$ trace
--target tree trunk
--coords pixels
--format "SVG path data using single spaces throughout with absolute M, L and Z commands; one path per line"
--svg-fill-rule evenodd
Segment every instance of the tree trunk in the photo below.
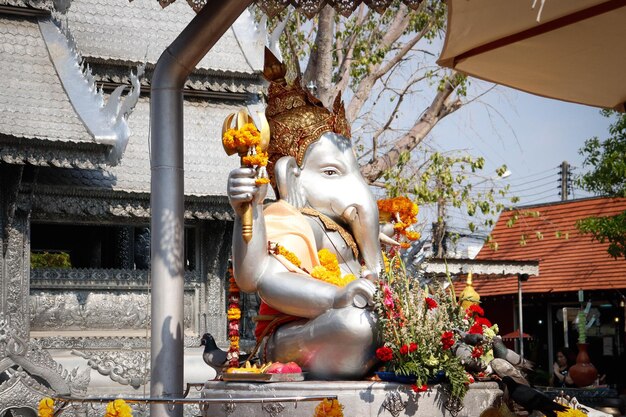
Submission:
M 312 51 L 307 67 L 303 76 L 303 81 L 306 87 L 312 80 L 316 84 L 317 90 L 316 95 L 323 103 L 327 108 L 331 105 L 334 98 L 332 95 L 334 91 L 332 87 L 333 57 L 334 27 L 335 12 L 333 8 L 327 5 L 321 11 L 318 18 L 318 28 L 315 41 L 315 47 Z

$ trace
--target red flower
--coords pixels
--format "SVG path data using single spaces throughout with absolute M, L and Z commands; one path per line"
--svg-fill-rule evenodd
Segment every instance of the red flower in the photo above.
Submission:
M 479 305 L 473 304 L 467 309 L 466 310 L 466 314 L 469 316 L 479 315 L 480 316 L 484 316 L 484 311 Z
M 454 335 L 452 331 L 447 331 L 442 334 L 441 338 L 441 342 L 444 350 L 450 349 L 454 344 L 455 343 L 454 339 Z
M 476 322 L 470 327 L 469 332 L 471 334 L 483 334 L 483 329 L 481 324 L 477 322 Z
M 483 347 L 481 346 L 475 346 L 472 351 L 472 352 L 471 356 L 474 358 L 479 358 L 483 355 L 484 351 Z
M 487 327 L 491 327 L 492 325 L 492 324 L 487 318 L 481 317 L 476 317 L 475 319 L 475 323 L 478 323 Z
M 426 384 L 420 385 L 422 386 L 417 386 L 416 384 L 412 384 L 411 387 L 412 390 L 417 393 L 421 392 L 425 392 L 428 388 Z
M 410 342 L 409 348 L 409 352 L 413 352 L 417 350 L 418 348 L 418 344 L 413 342 L 411 344 Z
M 400 353 L 400 354 L 404 355 L 408 354 L 409 350 L 409 346 L 408 346 L 405 344 L 401 346 L 399 351 Z
M 466 374 L 467 380 L 466 384 L 471 384 L 475 382 L 475 378 L 470 374 L 468 373 Z
M 436 308 L 438 305 L 438 304 L 433 298 L 429 297 L 428 297 L 424 299 L 426 300 L 425 301 L 429 310 Z
M 382 347 L 376 350 L 376 356 L 379 360 L 384 361 L 390 361 L 393 357 L 393 350 L 388 347 Z

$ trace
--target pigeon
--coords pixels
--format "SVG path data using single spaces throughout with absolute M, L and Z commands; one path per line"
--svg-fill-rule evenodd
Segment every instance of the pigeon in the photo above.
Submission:
M 202 355 L 204 362 L 213 368 L 219 370 L 225 363 L 227 359 L 227 352 L 219 348 L 216 343 L 213 337 L 210 333 L 206 333 L 201 337 L 200 345 L 205 347 Z
M 566 411 L 567 407 L 552 401 L 549 397 L 537 390 L 527 385 L 523 385 L 515 382 L 511 376 L 506 376 L 501 379 L 505 384 L 510 397 L 516 403 L 522 407 L 529 413 L 531 413 L 536 410 L 542 413 L 547 417 L 557 417 L 556 412 Z
M 484 337 L 482 334 L 465 332 L 459 329 L 454 328 L 456 329 L 453 329 L 459 336 L 462 341 L 467 344 L 470 345 L 474 346 L 484 341 Z
M 517 367 L 527 370 L 533 370 L 534 366 L 532 362 L 525 359 L 518 354 L 514 351 L 507 348 L 500 337 L 495 337 L 492 341 L 493 351 L 494 357 L 507 360 L 508 362 Z
M 484 371 L 486 369 L 486 365 L 480 360 L 476 358 L 472 357 L 473 347 L 463 343 L 456 343 L 452 348 L 455 355 L 460 361 L 464 367 L 467 371 L 476 373 Z
M 228 359 L 228 352 L 223 350 L 218 347 L 213 337 L 210 333 L 206 333 L 201 337 L 200 346 L 204 345 L 203 358 L 204 362 L 219 372 L 226 363 Z M 250 354 L 239 354 L 239 362 L 240 364 L 249 359 Z
M 512 378 L 517 383 L 525 385 L 529 385 L 529 384 L 523 373 L 517 368 L 513 365 L 504 359 L 498 358 L 494 358 L 489 364 L 493 372 L 501 378 L 508 376 Z

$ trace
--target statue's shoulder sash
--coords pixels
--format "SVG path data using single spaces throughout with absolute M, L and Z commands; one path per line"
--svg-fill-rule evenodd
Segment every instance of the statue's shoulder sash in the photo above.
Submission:
M 319 218 L 321 222 L 327 230 L 335 231 L 339 233 L 346 243 L 351 249 L 356 259 L 358 259 L 359 251 L 356 243 L 351 234 L 344 228 L 329 217 L 312 208 L 308 207 L 300 208 L 300 212 L 305 215 Z

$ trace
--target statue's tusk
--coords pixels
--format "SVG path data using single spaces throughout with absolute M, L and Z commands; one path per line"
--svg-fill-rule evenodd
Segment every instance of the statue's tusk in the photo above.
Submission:
M 381 242 L 382 243 L 393 246 L 400 246 L 400 243 L 391 238 L 385 234 L 384 233 L 380 233 L 379 236 L 379 238 Z
M 349 206 L 351 207 L 346 208 L 342 215 L 342 218 L 348 222 L 353 222 L 356 218 L 358 215 L 357 209 L 353 206 Z

